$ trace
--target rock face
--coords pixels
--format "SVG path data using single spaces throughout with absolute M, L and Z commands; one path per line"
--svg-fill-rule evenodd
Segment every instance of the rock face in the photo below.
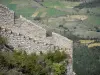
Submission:
M 21 18 L 15 19 L 14 18 L 14 12 L 9 10 L 8 8 L 0 4 L 0 24 L 1 30 L 0 34 L 5 37 L 7 37 L 7 38 L 9 45 L 12 45 L 15 49 L 19 49 L 24 50 L 28 53 L 32 53 L 33 52 L 39 53 L 41 51 L 45 53 L 50 50 L 62 50 L 66 51 L 66 52 L 69 56 L 67 70 L 67 74 L 65 75 L 74 75 L 72 74 L 73 72 L 73 68 L 72 61 L 73 63 L 72 59 L 73 60 L 72 56 L 73 52 L 73 42 L 67 38 L 60 35 L 56 33 L 52 32 L 52 35 L 47 37 L 47 35 L 46 37 L 47 31 L 41 27 L 32 22 L 21 16 L 19 17 Z

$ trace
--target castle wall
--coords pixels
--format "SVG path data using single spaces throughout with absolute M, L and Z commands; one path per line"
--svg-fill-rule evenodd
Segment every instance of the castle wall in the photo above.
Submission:
M 2 27 L 0 31 L 0 35 L 1 35 L 7 38 L 8 42 L 8 44 L 12 45 L 12 47 L 13 45 L 15 49 L 21 49 L 25 50 L 29 53 L 33 52 L 37 52 L 41 51 L 46 52 L 50 50 L 65 50 L 69 55 L 72 53 L 71 50 L 72 52 L 71 48 L 73 48 L 71 46 L 72 42 L 69 44 L 68 45 L 69 39 L 67 43 L 65 41 L 67 40 L 65 39 L 61 40 L 62 36 L 58 35 L 60 34 L 53 33 L 53 35 L 54 36 L 45 38 L 42 40 L 37 40 L 34 38 L 27 36 L 24 35 L 20 33 L 12 31 L 11 29 L 4 28 Z M 57 36 L 59 37 L 54 37 Z M 62 42 L 64 41 L 65 43 Z M 65 45 L 67 46 L 64 46 Z
M 20 21 L 17 22 L 18 25 L 18 22 L 22 24 L 20 25 L 19 23 L 20 27 L 19 26 L 20 30 L 27 31 L 25 32 L 30 34 L 29 35 L 29 36 L 39 39 L 47 37 L 46 36 L 46 30 L 43 28 L 37 25 L 29 20 L 28 20 L 25 18 L 21 16 L 20 17 Z M 22 32 L 23 31 L 21 31 L 21 32 Z M 27 35 L 28 35 L 29 34 L 27 34 Z
M 46 37 L 46 30 L 43 28 L 39 26 L 34 23 L 33 23 L 25 18 L 21 16 L 20 17 L 19 19 L 14 19 L 14 12 L 10 11 L 9 10 L 8 8 L 4 7 L 3 8 L 1 4 L 0 6 L 0 25 L 1 29 L 0 34 L 5 37 L 7 38 L 8 42 L 8 44 L 13 46 L 15 49 L 24 50 L 28 53 L 30 54 L 30 53 L 34 52 L 39 53 L 41 50 L 44 54 L 45 53 L 50 50 L 54 51 L 55 50 L 62 50 L 67 51 L 65 52 L 69 55 L 67 69 L 68 69 L 67 71 L 67 75 L 72 75 L 73 69 L 72 61 L 73 59 L 72 60 L 73 48 L 73 42 L 67 38 L 60 35 L 56 33 L 52 32 L 52 36 L 48 37 Z M 1 15 L 2 12 L 3 15 Z
M 9 10 L 8 8 L 3 5 L 0 4 L 0 25 L 13 25 L 14 23 L 14 12 Z
M 62 36 L 58 34 L 53 32 L 52 35 L 53 39 L 52 40 L 54 45 L 58 46 L 59 47 L 63 50 L 66 51 L 67 54 L 69 55 L 68 60 L 67 71 L 66 75 L 73 75 L 73 42 L 65 37 Z
M 72 48 L 72 41 L 71 41 L 64 37 L 58 34 L 54 33 L 53 33 L 52 37 L 48 37 L 43 40 L 44 41 L 38 40 L 33 39 L 35 38 L 31 38 L 28 36 L 22 35 L 24 34 L 17 33 L 13 31 L 6 28 L 7 29 L 3 28 L 2 28 L 0 32 L 1 35 L 7 38 L 8 42 L 8 44 L 13 46 L 15 49 L 16 50 L 23 50 L 30 54 L 30 53 L 34 52 L 39 53 L 41 50 L 44 54 L 45 53 L 51 50 L 52 51 L 56 50 L 60 50 L 63 51 L 63 50 L 69 55 L 67 69 L 67 75 L 72 75 L 73 70 L 72 61 L 73 58 L 72 57 L 73 52 L 71 51 L 73 51 Z
M 46 43 L 41 41 L 36 40 L 33 38 L 31 38 L 27 36 L 25 36 L 22 34 L 14 32 L 13 31 L 8 29 L 2 28 L 1 33 L 1 35 L 7 38 L 9 46 L 10 45 L 11 45 L 16 49 L 20 49 L 24 50 L 28 53 L 36 52 L 37 53 L 40 51 L 46 52 L 47 51 L 54 48 L 54 47 L 49 44 Z

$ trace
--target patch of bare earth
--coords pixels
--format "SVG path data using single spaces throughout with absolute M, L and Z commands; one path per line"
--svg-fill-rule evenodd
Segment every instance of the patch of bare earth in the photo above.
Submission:
M 68 22 L 69 21 L 73 21 L 78 20 L 82 20 L 82 21 L 88 18 L 86 15 L 67 15 Z

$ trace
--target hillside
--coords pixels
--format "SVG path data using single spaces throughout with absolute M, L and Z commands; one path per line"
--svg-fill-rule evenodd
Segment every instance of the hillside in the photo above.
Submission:
M 19 15 L 23 15 L 25 18 L 30 20 L 37 24 L 39 26 L 41 26 L 47 30 L 51 32 L 53 31 L 62 35 L 69 38 L 70 39 L 74 41 L 73 59 L 74 60 L 73 64 L 74 68 L 74 72 L 75 71 L 77 75 L 99 75 L 100 73 L 100 67 L 99 69 L 100 63 L 100 51 L 99 53 L 100 47 L 100 0 L 0 0 L 0 4 L 1 3 L 5 5 L 10 8 L 10 9 L 15 11 L 15 15 L 16 19 L 19 18 Z M 28 25 L 26 29 L 28 30 Z M 58 44 L 60 44 L 59 42 Z M 23 25 L 24 27 L 24 24 Z
M 32 20 L 33 22 L 35 18 L 36 21 L 39 21 L 40 25 L 42 22 L 43 25 L 40 26 L 42 26 L 47 29 L 49 29 L 53 31 L 57 32 L 65 36 L 69 36 L 68 35 L 67 31 L 72 34 L 83 38 L 99 38 L 100 36 L 100 32 L 99 34 L 100 28 L 100 20 L 99 22 L 100 18 L 100 10 L 99 12 L 100 6 L 100 1 L 97 2 L 93 1 L 95 2 L 86 3 L 76 2 L 64 1 L 56 0 L 48 1 L 50 0 L 45 0 L 42 2 L 37 1 L 39 2 L 37 2 L 33 0 L 22 0 L 18 1 L 18 0 L 17 1 L 13 0 L 0 0 L 0 3 L 7 5 L 10 9 L 14 10 L 16 15 L 17 16 L 21 14 L 22 15 L 28 19 Z M 64 27 L 60 27 L 61 24 Z
M 20 15 L 20 17 L 15 16 L 14 12 L 13 10 L 9 10 L 5 5 L 0 4 L 0 35 L 1 37 L 5 37 L 7 39 L 7 43 L 5 43 L 5 39 L 3 42 L 2 39 L 3 38 L 0 38 L 0 42 L 3 43 L 3 47 L 7 46 L 8 49 L 9 46 L 14 48 L 13 49 L 11 52 L 7 51 L 7 56 L 4 55 L 6 51 L 6 49 L 0 50 L 1 51 L 0 64 L 1 64 L 0 71 L 1 74 L 8 74 L 6 73 L 10 71 L 5 71 L 10 69 L 12 75 L 17 72 L 18 74 L 20 73 L 16 71 L 22 70 L 19 72 L 23 73 L 20 75 L 35 75 L 33 74 L 42 75 L 52 75 L 50 74 L 57 75 L 71 75 L 73 74 L 72 59 L 72 54 L 73 50 L 72 45 L 73 42 L 69 39 L 54 32 L 51 32 L 43 28 L 37 24 L 31 21 Z M 65 53 L 65 57 L 64 58 L 65 61 L 67 54 L 68 56 L 67 62 L 65 62 L 65 69 L 61 70 L 63 67 L 61 69 L 61 65 L 60 62 L 62 63 L 63 62 L 61 57 L 62 57 L 63 53 Z M 39 62 L 38 58 L 34 59 L 33 57 L 31 61 L 31 57 L 37 56 L 35 57 L 38 57 L 39 55 L 39 59 L 42 60 L 42 58 L 40 58 L 43 54 L 43 59 L 44 60 Z M 49 55 L 51 56 L 47 59 L 45 56 L 46 54 L 48 55 L 47 58 Z M 53 63 L 54 60 L 58 61 L 57 63 Z M 12 69 L 13 70 L 16 69 L 14 73 L 12 73 Z M 52 63 L 49 63 L 49 59 L 53 60 L 51 61 L 50 62 Z M 18 55 L 17 57 L 16 55 L 16 50 Z M 45 65 L 50 66 L 48 68 Z M 54 68 L 58 68 L 56 69 L 52 69 L 52 67 Z M 44 65 L 40 63 L 42 63 L 46 64 Z M 47 69 L 44 69 L 43 71 L 43 68 L 47 68 Z M 61 58 L 61 61 L 58 60 Z M 29 61 L 29 62 L 26 63 L 26 61 Z M 9 56 L 11 55 L 11 59 Z M 6 60 L 6 58 L 8 59 L 10 60 Z M 55 59 L 56 57 L 57 59 L 57 60 Z M 59 55 L 60 54 L 61 54 L 61 56 Z M 57 51 L 57 55 L 56 53 Z M 10 52 L 11 54 L 9 54 Z M 14 52 L 14 56 L 13 54 Z M 50 54 L 48 54 L 49 52 Z M 22 71 L 24 70 L 24 72 Z M 22 52 L 19 52 L 20 51 Z M 28 57 L 28 60 L 27 59 Z M 35 60 L 37 61 L 34 61 Z M 6 63 L 8 64 L 5 64 Z M 48 65 L 47 64 L 48 62 Z M 54 65 L 56 66 L 53 66 Z M 24 69 L 23 68 L 24 66 Z M 49 69 L 50 68 L 50 71 Z M 56 72 L 58 73 L 55 73 Z

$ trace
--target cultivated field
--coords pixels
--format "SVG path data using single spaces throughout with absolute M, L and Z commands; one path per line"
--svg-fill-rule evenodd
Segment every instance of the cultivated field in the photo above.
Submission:
M 49 1 L 50 0 L 44 0 L 44 2 L 36 2 L 33 0 L 0 0 L 0 3 L 4 4 L 16 12 L 16 15 L 22 15 L 27 18 L 31 20 L 34 20 L 34 18 L 39 17 L 41 18 L 41 21 L 38 21 L 45 25 L 44 27 L 46 28 L 55 29 L 55 31 L 62 30 L 62 31 L 67 30 L 73 34 L 74 35 L 84 38 L 100 38 L 100 32 L 99 34 L 100 28 L 100 9 L 99 11 L 100 7 L 98 3 L 98 6 L 94 7 L 91 7 L 97 4 L 95 2 L 94 5 L 91 6 L 90 4 L 84 5 L 83 3 L 83 5 L 79 2 L 74 2 L 57 0 L 53 0 Z M 58 27 L 61 25 L 63 25 L 63 27 L 61 28 Z M 64 36 L 67 36 L 67 34 L 64 34 Z M 98 29 L 95 28 L 98 27 Z M 60 32 L 62 33 L 64 32 Z

